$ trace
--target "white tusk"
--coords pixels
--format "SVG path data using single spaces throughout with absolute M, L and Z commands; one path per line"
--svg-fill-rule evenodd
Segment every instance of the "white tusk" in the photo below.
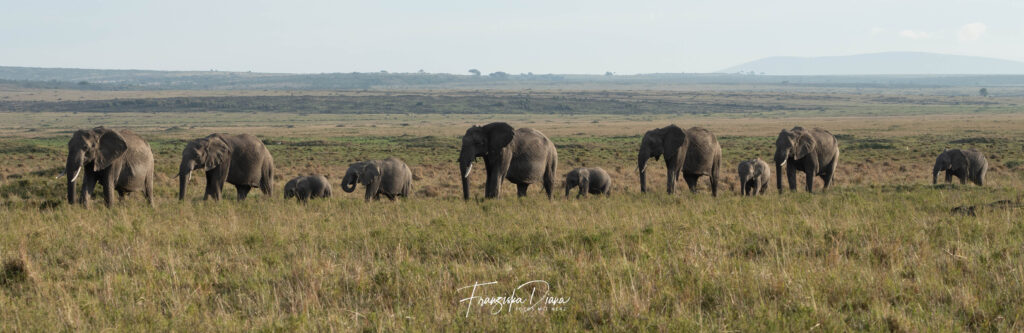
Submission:
M 190 172 L 185 176 L 186 178 L 186 183 L 189 183 L 191 178 L 191 172 Z
M 789 159 L 785 160 L 780 164 L 780 167 L 785 167 L 788 161 L 788 160 Z
M 75 182 L 80 173 L 81 169 L 81 167 L 77 169 L 74 175 L 71 179 L 70 182 Z
M 463 176 L 463 178 L 468 178 L 474 164 L 470 163 L 465 172 Z

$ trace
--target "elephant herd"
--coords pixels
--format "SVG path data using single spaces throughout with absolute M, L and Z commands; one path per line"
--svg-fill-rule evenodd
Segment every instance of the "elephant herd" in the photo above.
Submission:
M 112 205 L 114 191 L 121 198 L 132 192 L 142 192 L 149 204 L 153 205 L 154 158 L 148 142 L 130 131 L 99 128 L 77 130 L 69 141 L 66 167 L 59 177 L 67 175 L 67 202 L 88 205 L 97 183 L 103 187 L 106 206 Z M 550 199 L 554 189 L 558 157 L 555 145 L 542 132 L 528 128 L 515 129 L 503 121 L 470 127 L 463 137 L 458 162 L 464 200 L 470 198 L 470 174 L 477 158 L 483 158 L 486 177 L 484 198 L 498 198 L 504 179 L 516 184 L 518 196 L 525 196 L 530 185 L 539 183 Z M 178 199 L 183 200 L 192 171 L 202 169 L 206 177 L 204 199 L 220 200 L 225 182 L 235 185 L 239 200 L 244 200 L 253 188 L 259 188 L 264 195 L 272 195 L 274 184 L 274 159 L 261 140 L 251 135 L 212 134 L 189 142 L 183 150 L 178 174 L 179 188 Z M 704 175 L 710 178 L 712 196 L 717 196 L 721 166 L 722 150 L 715 135 L 707 129 L 698 127 L 683 129 L 674 125 L 647 131 L 642 138 L 637 159 L 641 192 L 647 192 L 647 163 L 650 158 L 657 160 L 663 157 L 667 170 L 667 192 L 673 193 L 680 175 L 694 193 L 698 179 Z M 796 127 L 780 132 L 775 142 L 774 162 L 777 190 L 783 191 L 783 171 L 791 190 L 797 190 L 797 171 L 804 172 L 807 192 L 812 192 L 814 177 L 821 177 L 824 190 L 831 185 L 839 159 L 839 145 L 834 135 L 824 129 Z M 353 192 L 358 182 L 366 187 L 365 200 L 411 196 L 413 175 L 410 169 L 402 160 L 393 158 L 365 161 L 350 164 L 340 185 L 345 192 Z M 968 180 L 982 186 L 988 166 L 984 154 L 976 150 L 946 149 L 938 156 L 933 169 L 933 184 L 937 183 L 938 173 L 944 171 L 946 183 L 956 175 L 962 184 Z M 598 167 L 575 169 L 564 175 L 565 197 L 575 188 L 579 189 L 578 197 L 590 194 L 609 194 L 612 180 L 606 171 Z M 771 175 L 769 164 L 759 157 L 739 163 L 737 170 L 741 195 L 765 194 Z M 292 178 L 284 187 L 284 198 L 310 199 L 332 197 L 331 185 L 322 174 Z M 84 180 L 77 194 L 75 184 L 80 176 Z

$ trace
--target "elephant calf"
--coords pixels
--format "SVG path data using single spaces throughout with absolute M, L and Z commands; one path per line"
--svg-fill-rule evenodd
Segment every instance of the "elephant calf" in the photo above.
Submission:
M 753 159 L 741 162 L 738 166 L 738 174 L 741 191 L 744 196 L 749 195 L 754 196 L 765 193 L 771 176 L 769 165 L 763 160 L 759 158 Z
M 585 197 L 588 194 L 602 194 L 609 195 L 611 187 L 611 179 L 607 172 L 602 168 L 597 167 L 593 168 L 578 168 L 571 171 L 565 175 L 565 197 L 568 198 L 571 188 L 579 187 L 577 198 L 581 196 Z
M 965 150 L 957 149 L 945 149 L 937 158 L 933 168 L 933 184 L 937 184 L 937 176 L 939 172 L 945 171 L 945 181 L 949 184 L 952 180 L 952 176 L 958 177 L 962 185 L 968 180 L 980 186 L 984 186 L 984 179 L 987 172 L 988 163 L 983 153 L 974 149 Z
M 411 190 L 412 173 L 408 166 L 402 161 L 393 157 L 382 160 L 372 160 L 350 164 L 341 184 L 342 189 L 349 193 L 354 192 L 357 182 L 362 183 L 366 188 L 365 201 L 372 199 L 379 200 L 381 194 L 394 201 L 397 196 L 409 197 Z
M 304 202 L 311 198 L 328 198 L 332 196 L 332 189 L 330 184 L 324 176 L 320 175 L 309 175 L 296 177 L 287 182 L 284 188 L 284 198 L 289 199 L 296 196 L 299 201 Z

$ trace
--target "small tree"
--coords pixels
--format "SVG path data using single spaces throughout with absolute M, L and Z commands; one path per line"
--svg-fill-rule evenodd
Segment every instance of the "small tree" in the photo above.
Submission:
M 494 72 L 489 74 L 489 76 L 494 78 L 501 79 L 507 78 L 509 75 L 508 73 L 501 71 L 497 71 L 499 72 Z
M 468 72 L 475 76 L 480 76 L 481 74 L 481 72 L 477 69 L 470 69 Z
M 987 97 L 988 95 L 988 93 L 987 88 L 981 88 L 979 91 L 979 95 L 983 97 Z
M 606 72 L 604 75 L 607 76 L 613 76 L 614 74 L 613 72 L 607 71 Z

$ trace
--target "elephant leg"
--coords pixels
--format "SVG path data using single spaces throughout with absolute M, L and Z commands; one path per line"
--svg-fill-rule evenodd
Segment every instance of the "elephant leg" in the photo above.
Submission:
M 750 189 L 750 195 L 752 196 L 756 196 L 758 195 L 760 190 L 761 190 L 758 185 L 758 184 L 754 183 L 756 184 L 751 184 Z
M 90 204 L 91 197 L 94 193 L 95 186 L 97 181 L 96 175 L 91 172 L 84 172 L 82 188 L 80 190 L 80 195 L 78 199 L 79 203 L 88 208 Z
M 717 197 L 718 185 L 719 185 L 718 180 L 716 175 L 712 174 L 710 177 L 711 186 L 712 192 L 712 197 Z
M 527 190 L 529 186 L 530 185 L 525 183 L 523 184 L 516 184 L 517 186 L 517 194 L 519 197 L 523 197 L 527 195 Z M 549 193 L 550 195 L 550 190 Z
M 805 183 L 806 191 L 809 193 L 813 193 L 813 186 L 814 180 L 816 173 L 816 169 L 815 171 L 811 171 L 805 172 L 805 177 L 806 185 Z
M 384 193 L 385 197 L 386 197 L 390 200 L 388 201 L 396 201 L 397 197 L 397 195 L 396 194 L 388 193 Z
M 552 199 L 552 197 L 554 182 L 553 175 L 550 174 L 552 173 L 545 173 L 543 177 L 543 187 L 548 197 L 548 199 Z
M 667 176 L 667 193 L 669 194 L 673 194 L 676 184 L 676 180 L 679 174 L 679 171 L 673 170 L 672 170 L 670 166 Z
M 789 187 L 791 191 L 796 191 L 797 185 L 796 174 L 796 170 L 792 165 L 788 165 L 786 171 L 789 184 Z
M 152 207 L 154 206 L 153 195 L 153 188 L 154 176 L 152 173 L 146 178 L 143 192 L 148 204 Z
M 946 170 L 945 173 L 945 182 L 947 183 L 951 183 L 952 181 L 952 173 L 950 170 Z
M 123 202 L 125 199 L 130 193 L 119 189 L 118 191 L 117 189 L 118 198 L 119 202 Z
M 105 205 L 109 208 L 113 204 L 114 200 L 114 193 L 116 192 L 114 184 L 113 177 L 108 175 L 109 176 L 103 177 L 104 197 Z
M 236 186 L 236 189 L 239 201 L 244 200 L 246 199 L 248 194 L 251 190 L 252 188 L 251 186 L 239 185 L 240 186 Z
M 696 185 L 700 175 L 685 174 L 684 172 L 683 177 L 691 193 L 696 193 Z

